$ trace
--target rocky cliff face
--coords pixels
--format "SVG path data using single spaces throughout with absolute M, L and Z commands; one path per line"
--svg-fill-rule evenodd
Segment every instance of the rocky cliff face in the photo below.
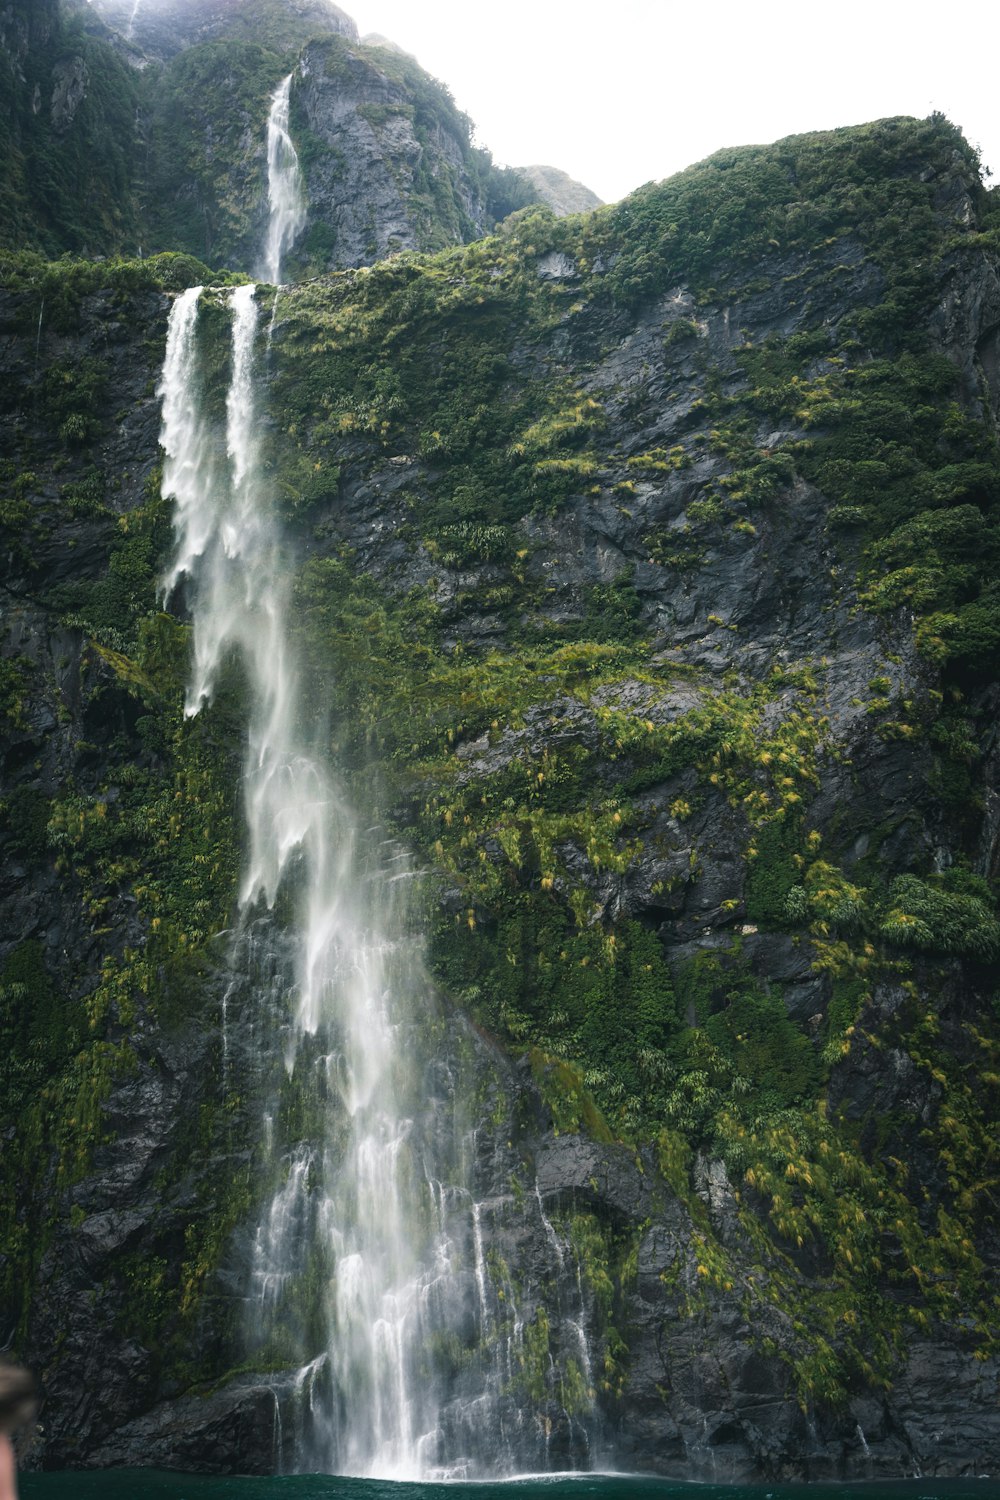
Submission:
M 362 264 L 401 248 L 433 249 L 468 241 L 532 198 L 530 188 L 516 173 L 495 168 L 487 152 L 471 146 L 470 127 L 447 93 L 407 55 L 381 46 L 361 46 L 353 20 L 326 0 L 167 0 L 151 5 L 120 0 L 25 7 L 11 2 L 0 15 L 0 136 L 7 164 L 0 202 L 0 242 L 11 248 L 129 256 L 180 249 L 222 266 L 255 272 L 267 214 L 266 124 L 270 97 L 280 79 L 297 70 L 293 127 L 304 163 L 309 218 L 296 269 L 303 274 Z
M 137 0 L 93 0 L 94 9 L 133 51 L 136 63 L 145 63 L 154 58 L 164 62 L 183 49 L 222 39 L 248 41 L 263 45 L 291 47 L 314 35 L 337 34 L 357 42 L 358 30 L 351 18 L 330 0 L 284 0 L 278 5 L 272 0 Z
M 895 121 L 728 154 L 581 222 L 524 211 L 495 239 L 283 290 L 272 329 L 269 456 L 298 558 L 297 631 L 335 760 L 356 801 L 417 852 L 428 874 L 425 930 L 448 1027 L 427 1107 L 461 1075 L 481 1111 L 475 1173 L 494 1309 L 516 1296 L 525 1330 L 508 1399 L 554 1458 L 718 1479 L 984 1473 L 1000 1468 L 995 1325 L 998 1017 L 995 999 L 998 609 L 995 593 L 1000 282 L 995 199 L 981 190 L 968 149 L 945 121 Z M 4 1324 L 45 1379 L 44 1464 L 135 1463 L 267 1472 L 297 1420 L 291 1360 L 247 1344 L 241 1321 L 251 1231 L 263 1192 L 255 1147 L 260 991 L 234 992 L 225 948 L 240 833 L 232 796 L 243 706 L 235 679 L 206 718 L 183 718 L 184 616 L 158 614 L 153 585 L 167 539 L 156 483 L 157 377 L 166 312 L 163 266 L 23 279 L 4 294 L 4 883 L 0 913 L 5 1135 Z M 316 44 L 297 106 L 320 125 L 332 43 Z M 444 1360 L 455 1393 L 480 1354 L 472 1337 Z M 577 1326 L 589 1334 L 590 1382 L 572 1380 Z M 283 1127 L 293 1133 L 309 1113 L 290 1097 Z
M 403 250 L 435 249 L 479 237 L 498 220 L 497 183 L 488 159 L 470 148 L 468 123 L 410 57 L 384 48 L 352 49 L 336 43 L 316 42 L 305 49 L 299 63 L 292 105 L 307 185 L 308 222 L 298 259 L 314 269 L 367 265 Z M 499 207 L 519 206 L 531 196 L 514 178 L 515 198 Z
M 37 5 L 12 0 L 0 12 L 0 143 L 4 164 L 0 193 L 0 242 L 7 247 L 31 246 L 48 254 L 97 253 L 138 241 L 133 183 L 137 143 L 137 96 L 130 70 L 113 49 L 110 34 L 87 4 L 43 0 Z

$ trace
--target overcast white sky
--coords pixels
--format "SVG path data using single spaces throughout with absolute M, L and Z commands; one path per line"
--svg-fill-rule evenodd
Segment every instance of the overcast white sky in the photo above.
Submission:
M 963 128 L 1000 180 L 1000 0 L 956 0 L 932 8 L 922 0 L 689 0 L 373 0 L 338 0 L 364 33 L 380 32 L 415 54 L 425 68 L 446 83 L 478 128 L 478 140 L 506 165 L 544 163 L 561 167 L 610 202 L 648 180 L 663 178 L 724 146 L 771 141 L 787 134 L 851 124 L 894 114 L 925 115 L 938 108 Z

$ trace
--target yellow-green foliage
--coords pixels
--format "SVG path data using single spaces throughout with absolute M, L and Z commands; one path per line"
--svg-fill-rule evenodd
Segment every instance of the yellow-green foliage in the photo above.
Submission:
M 584 1132 L 596 1140 L 609 1141 L 613 1138 L 600 1112 L 587 1090 L 581 1072 L 568 1062 L 549 1056 L 537 1049 L 530 1052 L 532 1075 L 551 1113 L 555 1134 Z
M 617 1237 L 609 1226 L 592 1213 L 575 1212 L 560 1222 L 577 1263 L 580 1278 L 593 1304 L 595 1328 L 600 1339 L 594 1376 L 603 1394 L 621 1398 L 624 1393 L 627 1376 L 627 1347 L 613 1320 L 622 1306 L 622 1297 L 634 1279 L 638 1249 L 638 1235 L 634 1232 Z M 588 1404 L 592 1404 L 596 1392 L 588 1390 Z
M 641 472 L 667 473 L 683 469 L 689 465 L 690 459 L 682 445 L 675 445 L 669 450 L 658 448 L 645 453 L 630 456 L 627 461 L 627 468 Z
M 0 1034 L 13 1044 L 10 1067 L 0 1073 L 0 1113 L 19 1120 L 15 1150 L 0 1198 L 5 1290 L 24 1319 L 38 1261 L 44 1253 L 69 1188 L 87 1175 L 95 1149 L 105 1139 L 104 1106 L 111 1089 L 139 1065 L 133 1036 L 153 1023 L 183 1024 L 200 1005 L 197 964 L 210 939 L 228 925 L 234 898 L 236 790 L 233 759 L 239 745 L 238 694 L 225 688 L 214 708 L 199 720 L 187 720 L 182 712 L 182 677 L 187 668 L 188 632 L 168 617 L 141 608 L 151 596 L 152 551 L 141 515 L 131 522 L 144 547 L 136 554 L 130 608 L 118 617 L 115 638 L 134 653 L 91 639 L 81 662 L 94 698 L 128 699 L 136 737 L 112 744 L 104 762 L 105 783 L 87 796 L 67 785 L 48 807 L 47 829 L 32 857 L 53 860 L 67 900 L 79 900 L 99 962 L 88 989 L 66 993 L 48 972 L 40 945 L 28 945 L 0 975 Z M 185 1285 L 196 1289 L 239 1211 L 226 1216 L 221 1208 L 191 1229 L 199 1247 Z M 124 902 L 143 926 L 139 943 L 122 943 L 118 930 Z M 190 964 L 179 1006 L 174 979 L 182 963 Z M 179 1299 L 166 1291 L 154 1300 L 166 1315 Z

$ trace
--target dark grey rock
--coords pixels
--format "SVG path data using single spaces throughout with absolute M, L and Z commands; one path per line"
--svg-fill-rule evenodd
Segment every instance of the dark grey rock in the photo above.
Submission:
M 803 255 L 783 251 L 768 284 L 737 302 L 701 306 L 680 286 L 631 317 L 600 306 L 511 361 L 574 375 L 600 401 L 613 439 L 594 493 L 572 497 L 558 517 L 524 517 L 540 627 L 584 618 L 588 590 L 630 580 L 658 669 L 671 662 L 688 671 L 657 695 L 638 676 L 588 697 L 551 693 L 519 721 L 459 742 L 454 753 L 459 787 L 560 746 L 598 746 L 597 716 L 608 709 L 661 726 L 695 710 L 721 684 L 746 693 L 776 666 L 812 666 L 830 738 L 810 822 L 837 828 L 848 867 L 866 859 L 881 828 L 880 858 L 890 872 L 959 858 L 961 840 L 915 798 L 932 749 L 884 742 L 867 711 L 868 681 L 884 672 L 921 709 L 937 681 L 914 651 L 907 617 L 878 620 L 858 609 L 851 540 L 833 545 L 824 527 L 830 500 L 807 483 L 792 484 L 740 532 L 690 522 L 688 507 L 729 469 L 722 455 L 692 444 L 702 359 L 711 358 L 731 390 L 742 377 L 735 352 L 748 329 L 756 343 L 879 299 L 883 275 L 848 236 L 833 246 L 806 304 L 796 305 L 785 285 L 806 269 Z M 604 1392 L 582 1433 L 548 1391 L 539 1402 L 511 1389 L 510 1420 L 544 1424 L 560 1458 L 608 1453 L 624 1467 L 702 1479 L 873 1478 L 1000 1471 L 996 1362 L 977 1360 L 961 1326 L 913 1342 L 887 1392 L 858 1391 L 845 1411 L 802 1410 L 790 1377 L 797 1339 L 792 1315 L 757 1293 L 768 1271 L 746 1239 L 740 1212 L 755 1206 L 737 1168 L 703 1152 L 693 1167 L 694 1196 L 682 1201 L 661 1176 L 653 1153 L 556 1131 L 527 1063 L 513 1064 L 471 1027 L 449 1014 L 414 1131 L 431 1140 L 448 1128 L 444 1106 L 464 1065 L 481 1116 L 471 1154 L 485 1248 L 508 1270 L 504 1291 L 526 1321 L 549 1308 L 553 1359 L 600 1325 L 593 1294 L 572 1271 L 562 1220 L 584 1212 L 635 1248 L 635 1275 L 614 1288 L 614 1324 L 626 1342 L 621 1394 Z M 183 997 L 188 1009 L 170 1032 L 138 1001 L 134 1069 L 116 1080 L 101 1110 L 102 1138 L 80 1180 L 58 1187 L 49 1162 L 39 1181 L 53 1220 L 40 1255 L 26 1350 L 45 1377 L 41 1462 L 48 1466 L 153 1464 L 218 1472 L 270 1472 L 281 1455 L 278 1430 L 293 1406 L 294 1375 L 231 1380 L 206 1395 L 189 1391 L 123 1308 L 127 1267 L 157 1257 L 179 1265 L 187 1229 L 204 1211 L 209 1168 L 221 1178 L 254 1169 L 254 1028 L 273 1018 L 233 1002 L 225 1061 L 244 1081 L 228 1136 L 192 1165 L 189 1126 L 221 1097 L 220 1001 L 235 978 L 218 952 Z M 71 783 L 84 794 L 141 757 L 128 694 L 81 634 L 40 599 L 37 583 L 90 583 L 102 577 L 117 519 L 138 505 L 158 455 L 155 381 L 168 304 L 151 295 L 127 318 L 104 292 L 85 300 L 77 334 L 50 330 L 31 294 L 0 295 L 0 447 L 40 455 L 31 555 L 12 548 L 2 562 L 4 652 L 24 660 L 33 678 L 30 708 L 2 745 L 0 798 L 25 789 L 46 799 Z M 606 917 L 630 915 L 658 932 L 673 967 L 711 951 L 725 964 L 738 937 L 741 959 L 818 1041 L 830 994 L 809 937 L 761 932 L 745 916 L 745 814 L 687 770 L 635 796 L 644 847 L 622 874 L 598 873 L 569 838 L 559 852 L 566 870 Z M 392 84 L 369 58 L 333 67 L 338 41 L 311 45 L 297 85 L 299 105 L 327 152 L 311 183 L 314 213 L 337 228 L 339 252 L 360 262 L 417 241 L 405 193 L 424 154 Z M 425 462 L 409 454 L 377 455 L 344 441 L 342 480 L 308 545 L 325 556 L 346 545 L 387 590 L 436 585 L 454 642 L 504 641 L 509 622 L 481 597 L 504 575 L 492 565 L 447 570 L 414 538 L 412 510 L 431 479 Z M 891 1037 L 908 997 L 902 986 L 884 981 L 829 1080 L 826 1107 L 860 1132 L 866 1149 L 899 1152 L 932 1201 L 944 1170 L 920 1139 L 943 1098 L 942 1085 Z M 0 874 L 0 962 L 27 936 L 39 939 L 56 982 L 76 1000 L 94 988 L 103 956 L 145 939 L 133 904 L 122 897 L 108 914 L 108 944 L 46 852 L 32 859 L 5 847 Z M 57 453 L 30 411 L 36 364 L 87 357 L 110 364 L 97 450 L 110 477 L 111 518 L 60 515 L 60 487 L 82 473 L 78 455 Z M 933 337 L 961 371 L 967 411 L 1000 412 L 1000 283 L 986 257 L 965 251 L 944 267 Z M 231 1370 L 250 1253 L 246 1223 L 232 1230 L 190 1336 L 191 1359 Z M 975 862 L 990 875 L 1000 867 L 1000 741 L 984 744 L 987 807 Z M 956 968 L 940 994 L 941 1025 L 963 1033 L 979 1003 Z M 655 527 L 703 555 L 697 567 L 654 564 L 645 539 Z M 699 1256 L 706 1218 L 729 1252 L 732 1285 L 713 1281 Z M 667 473 L 629 468 L 628 459 L 686 440 L 691 462 Z M 471 1339 L 479 1289 L 468 1274 L 458 1293 L 454 1327 Z M 953 180 L 940 183 L 940 212 L 964 223 L 969 195 Z M 777 418 L 762 425 L 759 441 L 776 448 L 803 435 Z M 21 57 L 29 34 L 0 15 L 4 49 Z M 795 1263 L 804 1288 L 822 1284 L 825 1271 L 804 1253 Z M 771 703 L 761 729 L 771 729 L 795 700 L 790 690 Z M 459 180 L 471 232 L 483 221 L 473 188 Z M 610 792 L 631 770 L 627 758 L 600 768 Z M 439 140 L 437 161 L 460 173 L 457 141 Z M 998 1249 L 983 1237 L 984 1274 L 996 1276 Z M 548 269 L 557 283 L 577 273 L 557 256 Z M 449 1421 L 458 1422 L 464 1375 L 458 1370 Z M 695 333 L 668 344 L 665 330 L 683 320 Z M 459 913 L 465 897 L 455 884 L 442 904 Z M 982 689 L 984 711 L 996 709 L 996 688 Z M 615 488 L 635 479 L 627 503 Z
M 311 152 L 307 173 L 308 220 L 304 240 L 308 246 L 310 226 L 322 225 L 327 267 L 362 267 L 404 250 L 428 248 L 422 217 L 415 201 L 418 170 L 452 184 L 456 212 L 466 240 L 485 230 L 486 210 L 479 188 L 467 171 L 464 140 L 441 121 L 427 140 L 418 136 L 410 94 L 404 85 L 387 75 L 379 66 L 378 51 L 352 51 L 319 40 L 306 48 L 300 58 L 293 105 L 320 150 Z
M 141 1466 L 162 1469 L 194 1470 L 211 1474 L 267 1475 L 274 1471 L 275 1452 L 281 1429 L 281 1388 L 264 1382 L 256 1385 L 238 1384 L 204 1396 L 189 1396 L 159 1406 L 122 1427 L 87 1456 L 86 1468 L 134 1467 L 141 1454 Z

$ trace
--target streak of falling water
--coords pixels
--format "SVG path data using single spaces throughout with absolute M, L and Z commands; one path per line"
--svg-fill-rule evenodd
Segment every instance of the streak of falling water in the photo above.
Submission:
M 267 127 L 267 151 L 269 222 L 262 269 L 263 278 L 276 286 L 280 281 L 282 258 L 295 242 L 305 223 L 304 191 L 298 157 L 289 132 L 290 93 L 293 74 L 289 74 L 278 87 L 272 97 Z
M 281 1439 L 293 1465 L 373 1478 L 413 1479 L 509 1473 L 533 1453 L 516 1399 L 524 1335 L 511 1286 L 498 1293 L 484 1247 L 481 1214 L 468 1180 L 467 1140 L 455 1111 L 460 1089 L 444 1075 L 437 1094 L 428 1081 L 450 1065 L 434 1051 L 434 1006 L 417 948 L 407 936 L 403 905 L 409 885 L 398 847 L 356 824 L 313 737 L 290 630 L 292 568 L 261 463 L 257 288 L 243 285 L 227 295 L 231 332 L 230 377 L 223 423 L 205 397 L 197 327 L 200 288 L 184 292 L 172 307 L 161 386 L 164 494 L 174 500 L 175 554 L 163 585 L 168 596 L 183 579 L 193 622 L 193 658 L 185 712 L 194 717 L 211 699 L 224 666 L 236 655 L 246 678 L 249 717 L 243 791 L 247 838 L 225 1013 L 239 1009 L 240 985 L 268 993 L 251 1036 L 263 1076 L 267 1057 L 284 1054 L 283 1080 L 263 1105 L 264 1170 L 275 1183 L 249 1251 L 249 1317 L 258 1348 L 280 1345 L 297 1364 L 291 1427 Z M 282 1099 L 295 1099 L 310 1121 L 283 1135 Z M 292 911 L 286 931 L 272 914 L 279 896 Z M 537 1200 L 550 1243 L 559 1243 Z
M 133 6 L 126 32 L 126 40 L 131 41 L 133 37 L 136 20 L 141 6 L 141 0 L 134 0 Z
M 323 1300 L 329 1358 L 313 1359 L 308 1383 L 311 1408 L 319 1379 L 332 1381 L 334 1397 L 318 1459 L 324 1466 L 359 1475 L 417 1477 L 420 1439 L 439 1426 L 435 1393 L 418 1372 L 440 1299 L 428 1294 L 444 1259 L 428 1241 L 428 1188 L 410 1155 L 411 1120 L 404 1106 L 420 1082 L 409 1077 L 397 1042 L 419 965 L 382 903 L 406 888 L 366 867 L 354 822 L 305 730 L 298 669 L 286 631 L 291 570 L 260 474 L 254 372 L 258 317 L 254 286 L 231 292 L 232 353 L 223 450 L 199 399 L 198 288 L 181 294 L 172 310 L 161 390 L 163 402 L 164 493 L 175 501 L 176 550 L 165 591 L 185 579 L 193 620 L 193 663 L 186 710 L 192 716 L 211 698 L 222 665 L 237 651 L 248 681 L 250 710 L 244 793 L 247 837 L 236 951 L 262 907 L 272 908 L 287 875 L 298 894 L 297 937 L 285 1048 L 286 1069 L 299 1083 L 312 1065 L 317 1040 L 339 1120 L 337 1151 L 327 1141 L 294 1150 L 284 1164 L 284 1179 L 258 1229 L 252 1255 L 252 1293 L 261 1319 L 272 1313 L 305 1268 L 314 1243 L 337 1271 Z

